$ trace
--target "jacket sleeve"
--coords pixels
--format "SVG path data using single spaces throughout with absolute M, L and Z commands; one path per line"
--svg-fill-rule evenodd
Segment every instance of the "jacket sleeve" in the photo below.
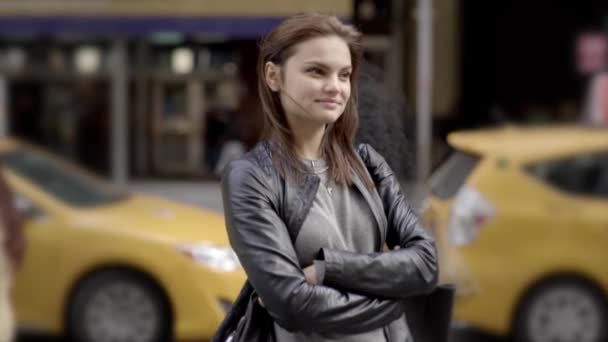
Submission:
M 382 298 L 402 298 L 431 292 L 437 284 L 438 274 L 437 252 L 433 238 L 429 235 L 403 194 L 397 178 L 382 156 L 370 146 L 366 144 L 360 146 L 359 152 L 366 165 L 382 201 L 388 224 L 387 239 L 386 243 L 390 250 L 382 253 L 363 254 L 323 248 L 317 258 L 324 261 L 323 284 L 362 294 L 376 296 Z M 397 246 L 401 248 L 397 250 L 392 249 Z
M 296 331 L 322 333 L 354 333 L 367 331 L 382 327 L 400 317 L 404 312 L 404 302 L 397 300 L 383 300 L 340 291 L 326 286 L 314 286 L 307 283 L 286 227 L 277 213 L 277 195 L 272 192 L 262 170 L 246 159 L 232 162 L 226 167 L 222 183 L 223 202 L 229 239 L 253 287 L 264 302 L 266 308 L 273 319 L 280 325 L 290 331 Z

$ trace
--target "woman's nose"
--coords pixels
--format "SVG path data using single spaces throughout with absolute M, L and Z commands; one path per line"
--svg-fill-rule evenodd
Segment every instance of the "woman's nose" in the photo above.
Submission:
M 337 76 L 331 76 L 326 79 L 326 80 L 324 84 L 324 91 L 334 93 L 339 91 L 339 81 Z

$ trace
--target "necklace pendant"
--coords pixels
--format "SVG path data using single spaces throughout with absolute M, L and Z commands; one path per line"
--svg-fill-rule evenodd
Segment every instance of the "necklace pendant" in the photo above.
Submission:
M 331 196 L 332 194 L 333 188 L 331 187 L 327 187 L 328 192 Z

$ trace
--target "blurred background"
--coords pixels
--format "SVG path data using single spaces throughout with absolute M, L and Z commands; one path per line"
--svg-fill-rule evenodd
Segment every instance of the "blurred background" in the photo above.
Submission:
M 403 188 L 437 238 L 442 260 L 442 281 L 457 284 L 452 341 L 602 341 L 608 337 L 608 271 L 601 261 L 608 260 L 608 97 L 608 2 L 601 0 L 578 1 L 360 0 L 226 0 L 0 0 L 0 161 L 18 212 L 24 217 L 25 257 L 14 277 L 14 310 L 21 333 L 18 341 L 59 341 L 68 336 L 81 341 L 208 340 L 245 279 L 224 237 L 219 177 L 226 162 L 241 155 L 257 143 L 262 126 L 255 71 L 258 41 L 284 18 L 307 10 L 331 13 L 357 26 L 364 34 L 365 63 L 360 87 L 361 127 L 356 140 L 370 143 L 385 156 L 402 181 Z

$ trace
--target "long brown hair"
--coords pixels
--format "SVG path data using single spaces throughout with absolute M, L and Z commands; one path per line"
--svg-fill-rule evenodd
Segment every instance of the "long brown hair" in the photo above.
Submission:
M 261 43 L 257 69 L 258 77 L 258 88 L 264 116 L 264 124 L 263 139 L 269 141 L 273 155 L 273 163 L 281 176 L 301 180 L 303 175 L 309 171 L 307 166 L 298 159 L 293 138 L 279 96 L 268 87 L 265 80 L 265 66 L 268 61 L 281 66 L 294 54 L 294 45 L 313 38 L 327 36 L 337 36 L 344 40 L 350 50 L 352 70 L 350 82 L 351 86 L 351 94 L 343 113 L 336 122 L 327 126 L 322 142 L 322 153 L 328 164 L 330 177 L 340 184 L 352 184 L 351 168 L 370 189 L 374 187 L 363 165 L 358 158 L 353 146 L 354 137 L 358 127 L 357 96 L 357 74 L 362 57 L 361 34 L 354 27 L 344 24 L 335 16 L 313 13 L 305 13 L 288 18 L 272 30 Z

